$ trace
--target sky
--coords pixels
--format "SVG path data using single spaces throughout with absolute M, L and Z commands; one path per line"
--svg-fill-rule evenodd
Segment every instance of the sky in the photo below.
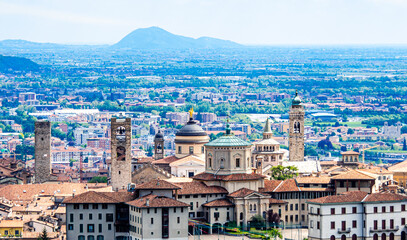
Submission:
M 40 42 L 79 44 L 113 44 L 135 29 L 157 26 L 175 34 L 196 38 L 206 36 L 230 40 L 243 44 L 258 45 L 284 45 L 379 44 L 383 45 L 407 44 L 407 0 L 141 0 L 0 0 L 0 40 L 9 39 L 19 39 Z

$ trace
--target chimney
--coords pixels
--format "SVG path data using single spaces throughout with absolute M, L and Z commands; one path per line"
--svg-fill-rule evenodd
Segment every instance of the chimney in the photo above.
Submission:
M 148 199 L 146 199 L 146 206 L 150 206 L 149 205 L 150 200 Z

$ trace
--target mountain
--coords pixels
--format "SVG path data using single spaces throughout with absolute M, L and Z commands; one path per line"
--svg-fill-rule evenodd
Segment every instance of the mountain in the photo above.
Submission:
M 138 29 L 132 32 L 126 36 L 117 43 L 111 46 L 115 48 L 138 49 L 188 49 L 217 48 L 234 48 L 243 47 L 240 44 L 230 41 L 207 37 L 203 37 L 196 39 L 188 37 L 173 34 L 165 30 L 158 27 L 152 27 L 148 28 L 144 28 Z
M 37 71 L 40 69 L 40 65 L 26 58 L 18 57 L 6 56 L 0 55 L 0 72 L 6 73 L 9 72 L 18 71 L 22 72 Z

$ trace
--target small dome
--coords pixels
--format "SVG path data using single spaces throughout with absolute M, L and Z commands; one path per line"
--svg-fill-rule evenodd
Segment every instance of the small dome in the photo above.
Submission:
M 160 129 L 156 135 L 155 134 L 154 140 L 157 140 L 165 138 L 163 137 L 165 136 L 161 133 Z
M 203 130 L 201 126 L 199 126 L 192 118 L 187 124 L 182 127 L 176 134 L 176 136 L 207 136 L 207 133 Z
M 298 96 L 298 92 L 297 90 L 294 98 L 292 101 L 292 105 L 300 105 L 302 102 L 301 98 Z

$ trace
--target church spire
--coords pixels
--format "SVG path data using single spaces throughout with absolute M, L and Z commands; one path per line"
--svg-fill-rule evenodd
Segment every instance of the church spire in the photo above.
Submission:
M 264 129 L 263 134 L 263 139 L 267 139 L 271 138 L 273 134 L 271 130 L 271 126 L 269 117 L 267 117 L 267 118 Z
M 229 115 L 227 115 L 227 119 L 226 130 L 225 128 L 226 135 L 230 135 L 231 133 L 231 129 L 229 123 Z

